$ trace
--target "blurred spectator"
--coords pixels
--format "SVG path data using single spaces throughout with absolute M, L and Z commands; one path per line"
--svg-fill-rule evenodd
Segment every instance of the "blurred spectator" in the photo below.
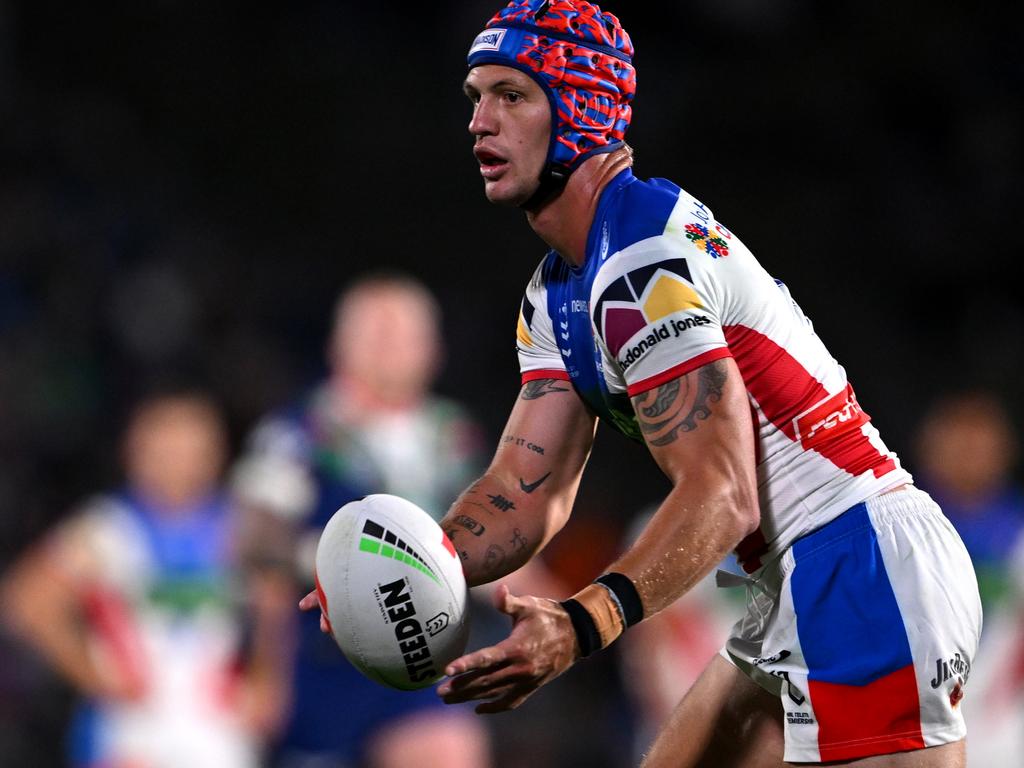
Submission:
M 231 589 L 232 511 L 218 483 L 227 453 L 220 411 L 205 395 L 177 390 L 145 398 L 133 411 L 122 444 L 126 483 L 121 490 L 93 498 L 15 563 L 3 584 L 4 612 L 14 632 L 48 660 L 83 696 L 69 734 L 71 766 L 153 768 L 245 768 L 256 764 L 257 748 L 244 721 L 245 680 L 238 670 L 244 630 Z
M 935 498 L 960 534 L 971 555 L 978 577 L 982 600 L 987 612 L 997 607 L 1011 594 L 1013 579 L 1010 560 L 1024 528 L 1024 489 L 1013 482 L 1012 472 L 1017 461 L 1018 441 L 1006 409 L 994 395 L 982 392 L 966 392 L 939 400 L 927 413 L 919 429 L 917 447 L 920 467 L 916 481 Z
M 967 743 L 969 765 L 985 765 L 991 768 L 1016 768 L 1024 747 L 1024 583 L 1024 490 L 1012 478 L 1018 454 L 1018 438 L 1006 408 L 994 395 L 984 392 L 963 392 L 937 401 L 926 415 L 919 429 L 917 447 L 920 465 L 917 482 L 937 500 L 962 537 L 973 559 L 985 611 L 981 642 L 964 701 L 970 727 Z
M 429 393 L 441 356 L 439 309 L 433 297 L 420 283 L 401 275 L 380 274 L 359 279 L 338 300 L 328 352 L 331 375 L 291 407 L 264 420 L 252 436 L 250 450 L 237 467 L 235 488 L 248 513 L 243 545 L 258 601 L 254 651 L 262 667 L 276 665 L 276 713 L 282 730 L 278 766 L 332 768 L 341 766 L 479 768 L 489 765 L 487 735 L 482 721 L 469 710 L 444 706 L 432 688 L 414 692 L 396 692 L 366 678 L 345 659 L 330 637 L 319 632 L 319 614 L 297 612 L 297 600 L 312 587 L 315 549 L 321 529 L 336 510 L 350 500 L 369 493 L 388 492 L 412 500 L 439 520 L 455 497 L 479 471 L 482 459 L 477 429 L 458 405 Z

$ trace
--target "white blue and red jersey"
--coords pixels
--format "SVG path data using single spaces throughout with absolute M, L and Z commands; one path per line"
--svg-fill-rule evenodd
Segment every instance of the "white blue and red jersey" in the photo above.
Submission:
M 747 391 L 755 435 L 760 526 L 736 548 L 752 596 L 745 617 L 736 625 L 722 655 L 783 701 L 787 761 L 810 762 L 851 759 L 947 743 L 964 737 L 960 704 L 980 635 L 981 609 L 969 556 L 953 528 L 928 496 L 909 485 L 911 479 L 861 408 L 843 369 L 829 353 L 783 283 L 772 278 L 737 237 L 706 206 L 667 180 L 639 181 L 627 169 L 602 191 L 588 238 L 584 263 L 574 268 L 552 251 L 539 265 L 523 298 L 517 334 L 522 381 L 550 378 L 568 380 L 593 412 L 633 439 L 642 439 L 630 399 L 717 360 L 733 357 Z
M 575 268 L 551 251 L 537 268 L 524 297 L 516 336 L 523 382 L 541 378 L 567 379 L 594 413 L 638 441 L 640 433 L 630 399 L 715 360 L 734 357 L 747 390 L 755 429 L 761 526 L 738 546 L 737 554 L 748 573 L 779 554 L 796 538 L 827 523 L 845 510 L 881 491 L 911 481 L 858 403 L 843 368 L 831 356 L 783 284 L 770 276 L 737 237 L 715 218 L 706 206 L 667 180 L 640 181 L 627 169 L 608 184 L 601 196 L 589 234 L 584 264 Z

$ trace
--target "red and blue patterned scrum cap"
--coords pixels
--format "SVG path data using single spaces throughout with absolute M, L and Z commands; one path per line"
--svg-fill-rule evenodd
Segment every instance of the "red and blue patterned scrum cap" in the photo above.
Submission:
M 631 103 L 635 93 L 635 71 L 632 65 L 633 48 L 630 38 L 615 15 L 603 11 L 595 4 L 576 0 L 514 0 L 489 21 L 484 31 L 475 38 L 468 55 L 469 68 L 487 64 L 499 64 L 523 71 L 539 83 L 551 102 L 553 119 L 546 174 L 563 179 L 591 154 L 611 151 L 621 146 L 632 116 Z

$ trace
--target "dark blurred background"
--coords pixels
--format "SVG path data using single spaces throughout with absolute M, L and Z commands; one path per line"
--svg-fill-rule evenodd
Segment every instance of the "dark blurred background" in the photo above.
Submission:
M 116 441 L 126 404 L 155 378 L 184 374 L 208 384 L 226 406 L 236 447 L 257 418 L 321 375 L 329 312 L 340 287 L 368 268 L 398 267 L 423 280 L 443 302 L 448 359 L 438 389 L 465 402 L 495 440 L 519 386 L 513 330 L 522 289 L 544 250 L 518 212 L 492 208 L 485 201 L 466 129 L 470 109 L 460 89 L 468 43 L 500 4 L 472 2 L 423 5 L 300 1 L 283 4 L 158 2 L 87 4 L 0 1 L 0 564 L 0 569 L 84 495 L 117 481 Z M 930 400 L 947 391 L 977 385 L 997 392 L 1018 419 L 1024 360 L 1024 309 L 1012 265 L 1023 254 L 1018 186 L 1024 174 L 1024 65 L 1016 16 L 979 4 L 806 3 L 717 0 L 711 3 L 607 3 L 634 37 L 639 84 L 629 142 L 636 148 L 636 175 L 669 177 L 705 202 L 793 292 L 833 354 L 845 365 L 863 406 L 913 472 L 912 431 Z M 643 451 L 608 433 L 598 443 L 579 508 L 582 517 L 624 523 L 665 488 Z

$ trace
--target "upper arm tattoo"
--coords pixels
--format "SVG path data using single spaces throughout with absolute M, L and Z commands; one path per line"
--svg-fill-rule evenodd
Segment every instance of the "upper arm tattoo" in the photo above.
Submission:
M 565 386 L 558 386 L 559 383 L 564 383 L 562 379 L 547 378 L 531 380 L 525 383 L 519 397 L 524 400 L 534 400 L 553 392 L 562 392 L 569 391 L 569 388 Z
M 634 399 L 633 403 L 640 429 L 651 446 L 666 446 L 676 440 L 680 432 L 694 431 L 699 425 L 699 421 L 705 420 L 712 414 L 711 403 L 720 402 L 727 377 L 727 366 L 720 360 L 711 362 L 695 371 L 668 382 Z

